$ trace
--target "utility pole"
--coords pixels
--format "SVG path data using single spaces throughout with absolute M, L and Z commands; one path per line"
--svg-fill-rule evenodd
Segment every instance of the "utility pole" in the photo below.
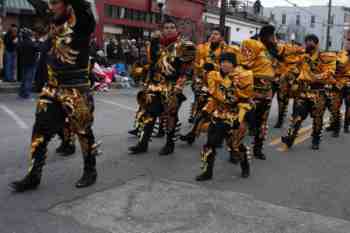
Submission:
M 330 32 L 332 21 L 332 0 L 329 0 L 328 9 L 328 22 L 327 26 L 326 39 L 326 49 L 328 52 L 330 45 Z
M 221 0 L 220 18 L 220 29 L 221 33 L 225 39 L 226 34 L 225 36 L 226 29 L 225 31 L 225 28 L 226 19 L 227 7 L 227 0 Z

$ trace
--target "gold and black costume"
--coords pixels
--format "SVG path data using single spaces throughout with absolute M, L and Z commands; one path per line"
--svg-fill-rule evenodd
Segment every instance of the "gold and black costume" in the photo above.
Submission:
M 327 85 L 333 85 L 337 83 L 334 77 L 336 69 L 336 54 L 329 52 L 320 52 L 316 50 L 309 54 L 305 54 L 303 57 L 303 61 L 300 74 L 297 79 L 298 88 L 297 95 L 295 99 L 295 105 L 291 121 L 291 124 L 288 131 L 288 135 L 282 138 L 282 142 L 286 144 L 288 148 L 292 146 L 297 136 L 302 123 L 306 119 L 309 114 L 313 118 L 312 137 L 312 148 L 316 150 L 319 149 L 323 125 L 323 119 L 326 106 L 326 89 Z
M 81 179 L 76 183 L 76 188 L 85 187 L 95 183 L 97 175 L 96 169 L 95 146 L 95 140 L 92 128 L 93 120 L 94 103 L 92 94 L 90 90 L 89 73 L 89 47 L 91 35 L 95 29 L 95 20 L 92 12 L 90 3 L 84 0 L 67 1 L 67 15 L 60 18 L 56 19 L 51 15 L 46 1 L 38 0 L 28 0 L 42 18 L 47 18 L 51 20 L 49 35 L 48 57 L 47 61 L 48 67 L 48 83 L 43 89 L 39 97 L 37 104 L 34 127 L 33 128 L 31 148 L 30 154 L 31 164 L 28 175 L 22 180 L 12 183 L 11 186 L 15 191 L 23 191 L 36 188 L 40 182 L 43 167 L 45 163 L 48 143 L 54 135 L 59 133 L 64 127 L 68 117 L 69 128 L 78 137 L 83 155 L 84 163 L 84 173 Z
M 272 83 L 275 77 L 275 73 L 273 67 L 273 59 L 266 47 L 260 40 L 249 39 L 242 42 L 241 46 L 240 63 L 244 68 L 253 72 L 254 76 L 254 104 L 255 102 L 254 118 L 253 122 L 255 130 L 254 135 L 254 144 L 253 149 L 255 157 L 264 160 L 266 159 L 265 155 L 262 152 L 264 141 L 267 134 L 267 128 L 268 130 L 267 122 L 271 105 L 273 93 L 272 92 Z
M 343 92 L 343 76 L 339 74 L 341 74 L 342 65 L 340 64 L 342 59 L 341 57 L 341 53 L 338 54 L 334 53 L 334 56 L 336 56 L 336 73 L 334 77 L 334 82 L 327 85 L 326 86 L 326 109 L 331 113 L 329 127 L 326 128 L 326 131 L 332 131 L 332 136 L 335 137 L 339 137 L 340 132 L 341 128 L 341 110 L 343 95 L 342 90 Z
M 194 95 L 194 102 L 192 105 L 190 121 L 194 123 L 193 124 L 191 131 L 185 135 L 181 136 L 180 139 L 190 144 L 194 143 L 196 137 L 198 137 L 203 127 L 207 125 L 210 121 L 206 113 L 202 110 L 208 100 L 208 86 L 209 78 L 208 73 L 214 70 L 219 72 L 220 68 L 220 58 L 221 54 L 226 53 L 235 53 L 238 60 L 239 56 L 239 47 L 235 46 L 230 46 L 223 42 L 216 44 L 208 42 L 207 43 L 201 44 L 197 46 L 196 55 L 194 63 L 194 74 L 193 83 L 192 87 Z
M 178 113 L 181 105 L 186 99 L 182 92 L 187 79 L 192 76 L 192 63 L 194 59 L 196 48 L 192 42 L 186 41 L 177 36 L 173 41 L 169 40 L 155 39 L 151 40 L 151 52 L 154 65 L 151 65 L 147 85 L 143 91 L 138 97 L 139 106 L 139 110 L 137 114 L 137 124 L 139 143 L 135 146 L 130 148 L 130 152 L 136 154 L 146 152 L 148 148 L 148 143 L 151 138 L 156 119 L 161 117 L 166 135 L 166 144 L 160 152 L 160 155 L 167 155 L 173 153 L 175 144 L 176 134 L 178 132 L 179 122 Z M 166 43 L 160 41 L 169 41 Z
M 216 154 L 216 148 L 221 145 L 224 138 L 229 149 L 241 165 L 242 171 L 242 177 L 248 177 L 250 173 L 249 163 L 247 156 L 247 148 L 243 143 L 243 139 L 246 133 L 246 122 L 245 124 L 246 113 L 252 109 L 252 99 L 254 94 L 253 83 L 253 72 L 245 70 L 241 67 L 237 66 L 231 73 L 225 75 L 217 71 L 211 71 L 208 75 L 208 88 L 209 98 L 203 110 L 208 114 L 210 121 L 208 132 L 207 141 L 203 148 L 201 153 L 202 169 L 201 175 L 197 176 L 196 181 L 202 181 L 212 179 L 214 163 Z
M 342 92 L 342 97 L 344 100 L 345 106 L 344 127 L 344 131 L 345 133 L 349 133 L 350 120 L 350 53 L 345 51 L 341 51 L 338 55 L 337 64 L 337 70 L 336 75 L 337 79 L 341 82 L 343 87 Z
M 276 76 L 278 76 L 278 87 L 277 91 L 278 111 L 278 119 L 276 123 L 275 128 L 282 128 L 288 108 L 290 98 L 294 98 L 296 85 L 295 82 L 300 72 L 298 67 L 303 54 L 305 53 L 304 48 L 292 42 L 290 43 L 285 43 L 279 44 L 279 54 L 283 59 L 279 64 L 276 70 Z

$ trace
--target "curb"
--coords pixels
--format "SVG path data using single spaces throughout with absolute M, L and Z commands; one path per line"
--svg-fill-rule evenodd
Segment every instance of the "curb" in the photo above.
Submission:
M 0 82 L 0 94 L 6 94 L 17 93 L 19 92 L 20 84 L 18 83 L 8 83 Z M 112 83 L 111 88 L 112 89 L 121 89 L 124 87 L 121 84 L 117 83 Z

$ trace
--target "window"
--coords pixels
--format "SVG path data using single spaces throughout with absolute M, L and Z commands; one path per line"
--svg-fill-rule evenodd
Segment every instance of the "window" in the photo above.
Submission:
M 159 22 L 160 18 L 160 14 L 156 13 L 152 13 L 144 11 L 142 11 L 134 9 L 120 7 L 106 4 L 104 10 L 106 16 L 110 18 L 117 19 L 126 19 L 134 21 L 143 21 L 149 23 L 155 23 Z
M 311 28 L 314 28 L 315 26 L 316 21 L 316 17 L 315 16 L 311 16 L 311 25 L 310 23 Z
M 112 17 L 113 13 L 113 7 L 109 5 L 105 5 L 105 10 L 104 8 L 105 12 L 105 15 L 109 16 L 107 17 Z
M 270 20 L 273 21 L 275 20 L 275 15 L 271 12 L 270 16 Z
M 118 7 L 113 7 L 112 14 L 112 18 L 120 18 L 120 8 Z
M 152 17 L 151 13 L 147 12 L 146 14 L 145 12 L 145 22 L 150 23 L 152 19 Z
M 239 32 L 240 30 L 239 26 L 237 29 L 236 27 L 236 31 Z
M 282 14 L 282 24 L 285 25 L 286 24 L 286 20 L 287 18 L 286 14 Z
M 126 9 L 124 8 L 120 8 L 120 18 L 122 19 L 126 18 Z
M 296 25 L 300 25 L 300 15 L 297 15 L 296 18 Z

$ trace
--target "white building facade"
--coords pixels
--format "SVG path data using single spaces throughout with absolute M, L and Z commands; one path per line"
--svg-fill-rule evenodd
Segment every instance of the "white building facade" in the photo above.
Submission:
M 230 44 L 234 43 L 238 44 L 242 41 L 246 39 L 248 39 L 258 33 L 260 29 L 263 25 L 260 23 L 232 16 L 227 16 L 226 18 L 226 22 L 225 26 L 227 27 L 228 31 L 228 35 L 227 37 Z M 217 14 L 216 14 L 208 12 L 204 13 L 203 18 L 204 23 L 210 24 L 219 25 L 220 20 L 220 16 Z
M 302 43 L 306 34 L 314 34 L 318 36 L 320 40 L 320 45 L 321 49 L 325 49 L 326 45 L 328 18 L 328 6 L 311 6 L 309 7 L 282 7 L 264 8 L 264 16 L 270 18 L 271 22 L 276 25 L 279 35 L 285 40 L 289 40 L 293 37 L 295 37 L 297 41 Z M 330 28 L 330 42 L 329 46 L 330 50 L 338 51 L 346 47 L 348 42 L 350 42 L 348 37 L 349 33 L 350 19 L 350 8 L 339 6 L 334 6 L 332 9 L 332 19 L 331 17 L 332 24 Z

